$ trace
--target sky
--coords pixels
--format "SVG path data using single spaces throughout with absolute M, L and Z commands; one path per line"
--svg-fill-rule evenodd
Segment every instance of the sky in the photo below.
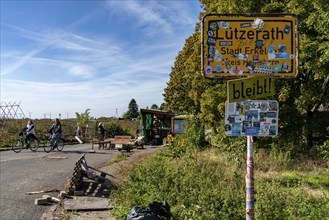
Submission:
M 1 60 L 0 97 L 1 105 L 12 104 L 19 104 L 20 109 L 16 108 L 17 113 L 23 112 L 26 118 L 75 118 L 75 113 L 84 113 L 88 108 L 91 116 L 96 118 L 103 117 L 121 117 L 128 109 L 129 102 L 134 98 L 139 108 L 151 107 L 153 103 L 159 106 L 163 103 L 163 93 L 176 57 L 183 47 L 186 39 L 193 33 L 201 10 L 199 1 L 195 0 L 74 0 L 0 0 L 1 5 Z

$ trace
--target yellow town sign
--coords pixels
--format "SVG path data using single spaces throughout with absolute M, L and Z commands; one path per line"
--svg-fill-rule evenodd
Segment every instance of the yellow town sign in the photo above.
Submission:
M 242 77 L 272 74 L 277 78 L 288 77 L 293 77 L 297 75 L 298 59 L 298 21 L 296 17 L 292 15 L 254 14 L 256 15 L 222 15 L 206 15 L 202 21 L 202 67 L 203 75 L 207 77 L 237 78 Z

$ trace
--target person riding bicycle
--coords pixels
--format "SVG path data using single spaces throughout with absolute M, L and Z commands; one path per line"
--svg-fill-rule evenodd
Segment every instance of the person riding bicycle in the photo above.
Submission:
M 52 138 L 57 141 L 58 140 L 61 138 L 62 128 L 61 124 L 58 118 L 57 119 L 56 117 L 55 122 L 49 130 L 48 128 L 48 132 L 52 134 Z
M 26 143 L 29 143 L 31 140 L 36 139 L 37 139 L 36 135 L 35 134 L 35 127 L 32 120 L 29 120 L 26 127 L 22 130 L 22 132 L 26 131 L 26 135 L 27 133 L 25 140 Z

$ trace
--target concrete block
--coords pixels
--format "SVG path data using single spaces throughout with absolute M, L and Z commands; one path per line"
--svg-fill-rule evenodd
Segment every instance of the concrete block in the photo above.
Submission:
M 61 202 L 59 201 L 61 200 L 55 197 L 51 197 L 51 202 L 57 203 Z
M 51 201 L 51 196 L 47 195 L 43 195 L 42 199 L 46 199 L 48 203 L 49 202 Z
M 47 199 L 43 198 L 38 198 L 40 199 L 35 199 L 35 205 L 44 205 L 48 204 L 48 203 Z
M 66 197 L 67 195 L 66 191 L 60 191 L 59 197 L 62 198 Z

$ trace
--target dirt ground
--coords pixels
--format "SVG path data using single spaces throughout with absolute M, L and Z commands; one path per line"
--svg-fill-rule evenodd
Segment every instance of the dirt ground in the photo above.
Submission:
M 90 200 L 102 202 L 106 198 L 107 203 L 108 207 L 107 210 L 92 210 L 84 211 L 78 210 L 68 211 L 58 204 L 51 205 L 47 211 L 42 215 L 41 220 L 60 220 L 64 219 L 75 220 L 98 219 L 115 220 L 115 218 L 110 214 L 109 210 L 114 206 L 108 198 L 109 194 L 108 187 L 103 188 L 98 186 L 99 187 L 93 187 L 96 183 L 87 179 L 85 183 L 85 177 L 83 185 L 84 184 L 83 188 L 84 192 L 84 196 L 72 196 L 71 199 L 84 200 Z M 152 154 L 156 152 L 162 148 L 162 146 L 145 146 L 145 149 L 136 149 L 132 152 L 128 154 L 126 153 L 127 157 L 123 160 L 118 160 L 118 162 L 103 165 L 96 168 L 98 169 L 110 175 L 105 177 L 109 179 L 111 186 L 115 186 L 115 183 L 119 181 L 122 177 L 122 169 L 130 164 L 130 163 L 148 155 Z M 84 207 L 88 210 L 88 202 L 85 202 Z M 92 209 L 91 205 L 95 205 L 95 202 L 92 202 L 89 208 Z M 64 199 L 61 203 L 69 201 Z M 68 205 L 63 205 L 66 207 Z

